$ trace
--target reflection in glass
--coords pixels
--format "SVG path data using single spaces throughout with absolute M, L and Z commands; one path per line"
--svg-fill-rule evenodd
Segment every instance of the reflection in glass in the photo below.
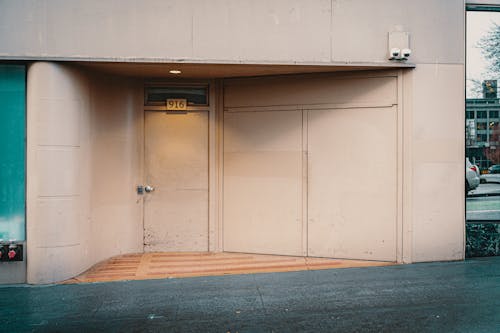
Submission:
M 498 91 L 498 85 L 500 78 L 500 12 L 491 12 L 469 11 L 467 15 L 467 31 L 466 116 L 465 130 L 466 148 L 465 184 L 467 197 L 466 202 L 466 256 L 481 256 L 500 255 L 500 128 L 499 123 L 500 103 Z
M 486 124 L 488 123 L 484 122 L 478 122 L 477 125 L 477 130 L 486 130 Z

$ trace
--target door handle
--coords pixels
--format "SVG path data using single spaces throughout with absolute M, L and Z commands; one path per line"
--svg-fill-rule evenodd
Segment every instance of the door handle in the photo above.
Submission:
M 149 193 L 154 191 L 155 189 L 153 186 L 147 185 L 144 187 L 145 192 Z

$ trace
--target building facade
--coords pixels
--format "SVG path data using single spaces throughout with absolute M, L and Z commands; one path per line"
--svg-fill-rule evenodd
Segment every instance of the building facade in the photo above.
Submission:
M 15 201 L 26 207 L 17 223 L 12 213 L 0 220 L 4 247 L 23 246 L 23 261 L 0 262 L 1 282 L 49 283 L 71 278 L 100 261 L 118 254 L 148 251 L 222 251 L 375 260 L 405 263 L 464 259 L 464 120 L 464 26 L 465 4 L 463 0 L 237 1 L 169 0 L 1 1 L 0 6 L 0 88 L 19 82 L 4 72 L 18 69 L 25 72 L 25 107 L 20 101 L 9 123 L 14 128 L 16 113 L 26 125 L 17 131 L 21 140 L 26 137 L 25 150 L 17 146 L 18 160 L 12 162 L 12 171 L 26 159 L 25 167 L 10 188 L 25 188 Z M 10 102 L 0 98 L 3 108 Z
M 500 163 L 496 150 L 499 146 L 500 103 L 497 94 L 497 82 L 493 80 L 489 80 L 483 83 L 483 94 L 482 98 L 470 98 L 466 99 L 466 155 L 471 161 L 479 166 L 481 170 L 485 170 L 492 165 Z

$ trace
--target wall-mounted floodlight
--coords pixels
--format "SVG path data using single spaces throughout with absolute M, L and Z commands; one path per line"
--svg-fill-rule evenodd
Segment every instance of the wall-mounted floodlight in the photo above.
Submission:
M 404 61 L 408 59 L 412 53 L 411 49 L 409 47 L 409 39 L 410 35 L 408 32 L 400 31 L 394 31 L 388 33 L 388 45 L 389 57 L 388 55 L 389 60 Z
M 392 60 L 397 60 L 401 58 L 401 50 L 398 48 L 391 48 L 390 52 L 390 56 L 389 59 Z

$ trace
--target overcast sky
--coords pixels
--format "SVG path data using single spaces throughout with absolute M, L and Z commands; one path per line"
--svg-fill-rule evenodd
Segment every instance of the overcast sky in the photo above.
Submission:
M 483 35 L 484 36 L 493 25 L 495 23 L 500 24 L 500 12 L 467 12 L 467 74 L 466 72 L 467 79 L 475 79 L 481 81 L 487 79 L 500 79 L 496 77 L 485 77 L 484 73 L 487 71 L 488 63 L 482 55 L 480 50 L 477 46 L 477 43 Z M 467 88 L 467 97 L 480 97 L 473 94 L 470 88 L 470 85 L 468 81 Z

